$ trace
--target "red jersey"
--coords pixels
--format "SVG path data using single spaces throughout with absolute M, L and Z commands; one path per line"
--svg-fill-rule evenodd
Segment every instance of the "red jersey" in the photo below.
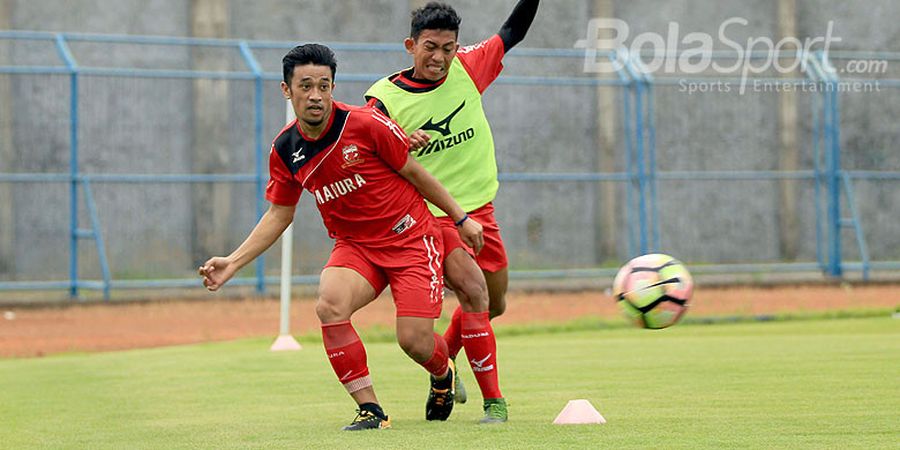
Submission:
M 288 125 L 275 139 L 270 153 L 270 178 L 266 191 L 266 199 L 275 204 L 289 206 L 296 205 L 304 188 L 314 196 L 325 226 L 331 237 L 369 245 L 390 242 L 401 236 L 405 238 L 424 234 L 433 219 L 422 196 L 415 187 L 397 172 L 407 163 L 409 144 L 408 139 L 399 126 L 374 108 L 350 106 L 339 102 L 333 102 L 333 110 L 326 128 L 317 140 L 310 139 L 303 135 L 297 120 Z

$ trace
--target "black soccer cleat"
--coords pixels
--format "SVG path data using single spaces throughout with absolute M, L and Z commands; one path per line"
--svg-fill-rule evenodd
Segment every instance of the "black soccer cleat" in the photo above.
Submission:
M 437 380 L 431 375 L 431 386 L 426 404 L 426 420 L 431 421 L 437 420 L 442 421 L 446 421 L 450 415 L 453 409 L 455 392 L 454 383 L 456 376 L 456 369 L 451 359 L 448 364 L 448 378 L 441 380 Z
M 391 423 L 389 417 L 386 416 L 382 419 L 374 414 L 364 409 L 358 409 L 356 418 L 352 421 L 350 425 L 343 427 L 343 431 L 358 431 L 374 429 L 387 429 L 391 427 Z

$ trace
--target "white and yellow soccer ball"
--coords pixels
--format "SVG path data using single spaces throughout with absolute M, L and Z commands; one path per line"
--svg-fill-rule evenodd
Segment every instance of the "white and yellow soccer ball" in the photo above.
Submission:
M 625 315 L 640 327 L 651 329 L 662 329 L 675 324 L 686 313 L 693 290 L 693 279 L 684 264 L 670 256 L 663 254 L 650 254 L 633 258 L 618 271 L 613 284 L 613 293 L 618 304 Z

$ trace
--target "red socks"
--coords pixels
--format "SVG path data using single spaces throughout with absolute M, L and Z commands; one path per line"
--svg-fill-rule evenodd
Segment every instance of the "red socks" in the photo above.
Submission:
M 447 344 L 450 357 L 455 358 L 458 354 L 463 345 L 461 337 L 462 310 L 458 305 L 452 316 L 450 323 L 443 336 L 443 337 Z
M 474 374 L 479 385 L 484 399 L 502 398 L 499 386 L 496 359 L 496 342 L 492 327 L 489 320 L 489 312 L 467 313 L 457 309 L 460 313 L 460 332 L 461 341 Z M 456 312 L 453 317 L 456 319 Z
M 425 369 L 435 377 L 441 377 L 446 373 L 448 366 L 448 347 L 443 337 L 433 332 L 434 344 L 434 349 L 431 358 L 423 363 L 420 363 Z
M 466 313 L 457 308 L 458 314 L 454 313 L 453 322 L 457 323 L 460 331 L 457 336 L 464 347 L 474 374 L 485 399 L 502 398 L 498 383 L 496 356 L 496 342 L 490 322 L 488 312 L 474 313 Z M 367 355 L 361 340 L 349 321 L 321 325 L 323 342 L 331 365 L 339 380 L 351 394 L 372 385 L 367 364 Z M 434 349 L 431 357 L 421 365 L 430 373 L 436 377 L 444 376 L 448 365 L 448 344 L 442 336 L 433 333 Z
M 333 369 L 339 380 L 350 394 L 373 385 L 367 365 L 367 357 L 365 349 L 357 333 L 349 321 L 328 324 L 322 324 L 323 344 Z

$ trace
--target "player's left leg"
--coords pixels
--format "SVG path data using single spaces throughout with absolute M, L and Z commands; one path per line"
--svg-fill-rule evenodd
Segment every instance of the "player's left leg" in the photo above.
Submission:
M 390 419 L 378 403 L 369 373 L 365 348 L 350 320 L 354 313 L 372 301 L 386 285 L 386 278 L 366 260 L 358 248 L 350 244 L 338 241 L 320 278 L 319 293 L 315 311 L 321 323 L 324 347 L 330 363 L 336 375 L 359 407 L 356 418 L 344 430 L 352 431 L 390 427 Z
M 344 430 L 352 431 L 376 428 L 390 428 L 390 419 L 379 405 L 369 373 L 366 350 L 356 331 L 350 321 L 350 316 L 357 310 L 375 298 L 375 293 L 362 276 L 350 269 L 333 267 L 323 271 L 319 299 L 315 308 L 320 320 L 324 346 L 330 363 L 335 374 L 359 407 L 357 417 Z

